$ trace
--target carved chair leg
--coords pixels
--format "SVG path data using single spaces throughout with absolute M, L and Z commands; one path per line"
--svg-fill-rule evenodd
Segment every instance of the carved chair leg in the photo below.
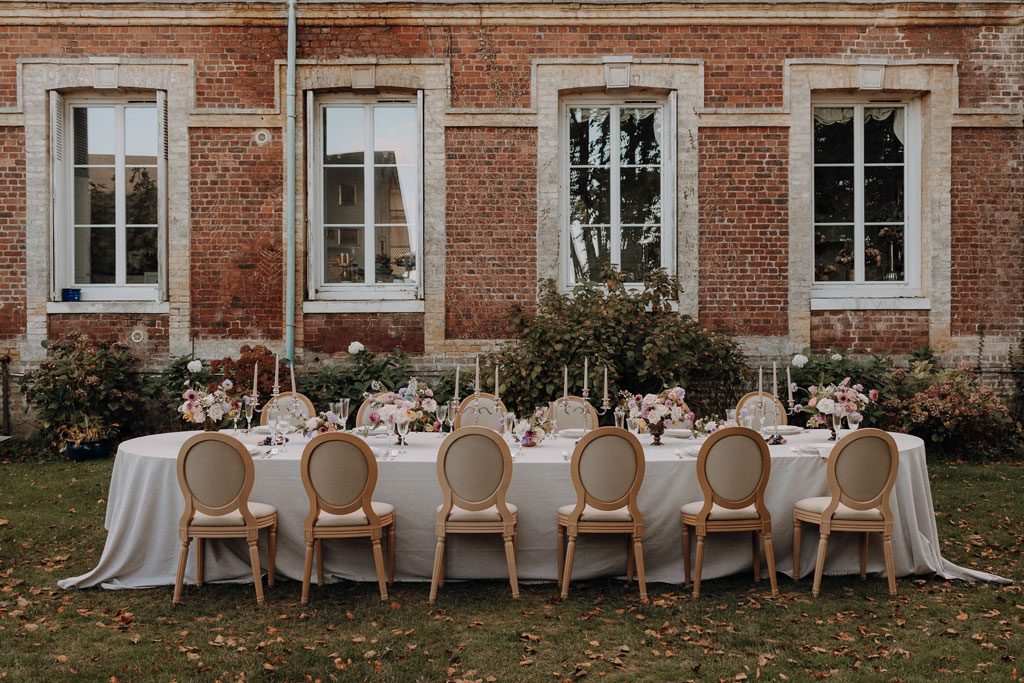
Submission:
M 203 586 L 204 580 L 204 554 L 205 546 L 203 538 L 196 538 L 196 585 L 199 587 Z
M 564 564 L 561 589 L 561 597 L 565 600 L 568 596 L 569 584 L 571 576 L 576 540 L 576 536 L 569 533 L 565 560 Z
M 700 589 L 705 546 L 705 537 L 698 534 L 697 539 L 696 556 L 694 578 L 694 590 L 693 594 L 696 599 L 700 596 Z
M 444 537 L 439 537 L 436 546 L 429 601 L 431 604 L 435 601 L 440 578 L 443 574 L 443 563 L 445 543 Z
M 254 540 L 249 542 L 249 552 L 257 599 L 257 603 L 261 605 L 264 604 L 264 596 L 263 592 L 262 579 L 257 541 Z
M 309 593 L 313 563 L 314 545 L 313 540 L 308 540 L 306 543 L 304 562 L 303 581 L 300 602 L 304 604 L 308 602 Z
M 383 553 L 380 538 L 374 538 L 372 541 L 372 547 L 375 566 L 379 587 L 381 599 L 386 600 L 388 596 L 386 581 L 386 576 Z
M 892 544 L 890 536 L 883 536 L 883 546 L 885 557 L 886 571 L 888 579 L 889 589 L 890 594 L 895 595 L 897 594 L 895 569 Z
M 640 595 L 641 600 L 647 601 L 647 593 L 646 580 L 641 537 L 634 535 L 633 540 L 633 551 L 639 583 Z
M 684 585 L 690 582 L 691 578 L 691 559 L 690 554 L 691 550 L 690 527 L 684 523 L 682 525 L 682 544 L 684 575 Z
M 812 590 L 812 597 L 818 597 L 820 591 L 820 587 L 826 555 L 828 539 L 828 535 L 822 534 L 819 540 L 818 551 L 815 568 L 814 580 Z
M 800 552 L 801 546 L 802 524 L 799 520 L 794 520 L 793 541 L 793 548 L 792 552 L 793 564 L 793 580 L 798 581 L 800 577 Z
M 181 544 L 174 591 L 172 600 L 173 604 L 182 604 L 181 595 L 188 555 L 189 547 L 189 541 L 183 541 Z
M 772 597 L 778 597 L 778 590 L 776 572 L 774 553 L 772 541 L 770 533 L 763 533 L 763 539 L 765 552 L 772 592 Z
M 518 599 L 520 595 L 517 576 L 515 552 L 513 541 L 513 535 L 503 537 L 507 564 L 508 566 L 509 578 L 513 599 Z

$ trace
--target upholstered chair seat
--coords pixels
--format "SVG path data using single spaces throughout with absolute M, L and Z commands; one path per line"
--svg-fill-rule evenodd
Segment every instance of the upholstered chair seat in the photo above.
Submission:
M 586 505 L 583 512 L 580 517 L 580 520 L 586 522 L 590 521 L 631 522 L 632 520 L 628 508 L 623 508 L 616 510 L 603 510 Z M 567 517 L 571 514 L 576 506 L 574 503 L 569 505 L 561 506 L 558 510 L 558 515 Z
M 245 526 L 245 521 L 241 512 L 237 510 L 224 515 L 209 515 L 197 511 L 192 521 L 192 526 Z M 277 509 L 272 505 L 254 502 L 248 502 L 248 510 L 258 522 L 276 515 Z
M 713 504 L 707 518 L 712 521 L 727 520 L 745 520 L 758 519 L 759 515 L 754 505 L 736 509 L 727 508 L 716 504 Z M 682 506 L 681 511 L 682 515 L 691 515 L 695 517 L 700 513 L 704 505 L 704 501 L 696 501 Z
M 335 526 L 365 526 L 370 523 L 368 517 L 361 509 L 351 513 L 340 515 L 322 512 L 314 525 L 320 527 Z M 388 503 L 384 503 L 375 501 L 371 501 L 371 508 L 378 517 L 383 517 L 394 514 L 395 507 Z
M 492 506 L 482 510 L 466 510 L 454 504 L 448 515 L 447 520 L 450 522 L 486 522 L 501 521 L 501 516 L 496 506 Z M 519 509 L 514 504 L 506 503 L 507 508 L 511 513 L 516 514 Z M 440 504 L 435 511 L 440 512 L 442 507 Z
M 833 513 L 832 519 L 883 521 L 883 517 L 881 511 L 877 509 L 861 510 L 854 509 L 840 503 Z M 825 511 L 832 499 L 828 496 L 803 499 L 796 502 L 794 508 L 806 512 L 819 515 Z

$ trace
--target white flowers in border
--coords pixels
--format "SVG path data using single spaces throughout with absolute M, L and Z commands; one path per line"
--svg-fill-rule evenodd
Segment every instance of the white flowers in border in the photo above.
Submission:
M 201 360 L 194 359 L 187 364 L 186 369 L 191 373 L 199 373 L 202 369 L 203 365 Z
M 808 357 L 802 354 L 796 354 L 793 358 L 791 362 L 792 365 L 797 368 L 803 368 L 809 361 Z
M 359 353 L 365 350 L 365 346 L 361 343 L 357 341 L 352 341 L 349 345 L 347 350 L 350 355 L 354 355 Z

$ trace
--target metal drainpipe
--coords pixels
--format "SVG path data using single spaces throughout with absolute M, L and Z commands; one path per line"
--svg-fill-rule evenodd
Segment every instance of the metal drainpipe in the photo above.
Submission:
M 296 222 L 295 218 L 296 196 L 295 182 L 296 130 L 296 0 L 288 0 L 288 34 L 286 84 L 286 159 L 285 212 L 286 230 L 286 356 L 290 361 L 294 361 L 295 341 L 295 274 Z

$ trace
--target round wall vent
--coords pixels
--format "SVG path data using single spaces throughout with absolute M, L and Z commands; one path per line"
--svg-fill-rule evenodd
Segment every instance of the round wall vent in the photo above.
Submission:
M 257 145 L 264 146 L 270 142 L 271 136 L 270 131 L 265 129 L 261 129 L 254 132 L 253 137 L 254 141 Z
M 147 336 L 145 331 L 141 329 L 136 329 L 131 331 L 129 335 L 129 339 L 132 343 L 136 344 L 140 344 L 145 341 Z

